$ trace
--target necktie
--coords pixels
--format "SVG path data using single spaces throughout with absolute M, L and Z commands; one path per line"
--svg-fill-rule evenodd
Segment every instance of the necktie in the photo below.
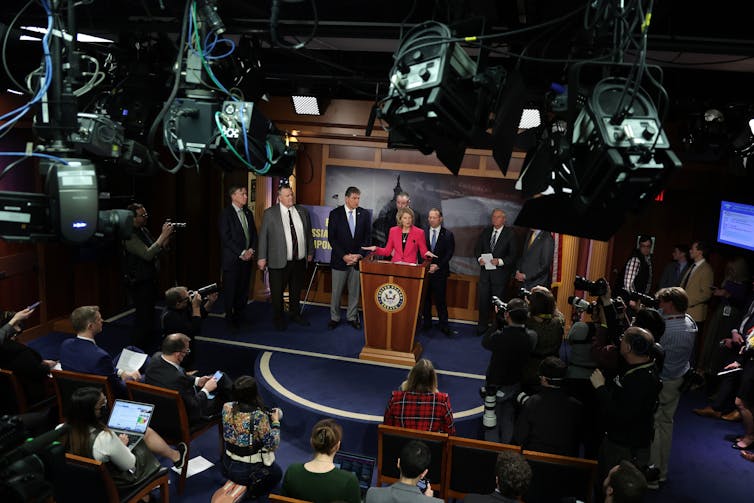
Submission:
M 491 252 L 494 249 L 497 237 L 498 230 L 494 230 L 490 243 Z
M 349 210 L 348 213 L 348 223 L 352 237 L 356 236 L 355 235 L 355 227 L 354 210 Z
M 680 286 L 685 289 L 689 280 L 690 276 L 696 265 L 696 263 L 693 263 L 689 268 L 684 276 Z
M 535 240 L 538 234 L 534 231 L 532 231 L 527 247 L 528 248 L 530 248 Z
M 290 229 L 291 233 L 292 253 L 292 260 L 298 260 L 298 241 L 295 227 L 293 221 L 290 208 L 288 211 Z
M 242 209 L 237 210 L 239 220 L 240 220 L 244 234 L 245 238 L 245 244 L 246 242 L 245 248 L 248 248 L 249 244 L 249 234 L 248 223 L 245 215 Z
M 432 231 L 431 244 L 430 242 L 431 250 L 434 251 L 435 249 L 437 234 L 437 229 L 433 229 Z

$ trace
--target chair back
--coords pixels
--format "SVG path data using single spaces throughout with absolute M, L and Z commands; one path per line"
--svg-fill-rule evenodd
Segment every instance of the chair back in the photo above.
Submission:
M 418 440 L 424 442 L 429 448 L 431 455 L 431 460 L 427 476 L 432 486 L 433 491 L 438 492 L 444 495 L 444 487 L 443 483 L 445 471 L 446 457 L 446 444 L 448 437 L 446 433 L 427 432 L 380 424 L 378 428 L 378 468 L 377 485 L 390 484 L 399 480 L 400 475 L 397 466 L 397 462 L 401 450 L 405 444 L 412 440 Z
M 0 369 L 0 415 L 8 414 L 11 415 L 25 413 L 28 409 L 28 404 L 25 393 L 18 379 L 12 370 Z
M 190 438 L 190 431 L 188 418 L 184 402 L 178 391 L 133 381 L 128 381 L 127 386 L 130 399 L 134 401 L 155 404 L 155 409 L 150 425 L 157 432 L 169 443 L 188 442 Z
M 498 454 L 503 451 L 521 452 L 521 448 L 518 446 L 451 436 L 448 439 L 448 455 L 445 480 L 446 488 L 445 498 L 463 499 L 467 494 L 472 493 L 490 494 L 495 491 L 496 463 Z
M 55 494 L 56 503 L 76 503 L 81 502 L 84 494 L 87 501 L 108 502 L 116 502 L 120 501 L 117 488 L 103 463 L 92 459 L 72 454 L 65 453 L 65 479 L 67 483 L 62 484 L 60 494 Z
M 574 497 L 587 503 L 593 502 L 593 493 L 597 470 L 597 462 L 593 460 L 524 450 L 523 454 L 531 466 L 533 475 L 529 490 L 523 499 L 528 503 L 533 503 L 559 501 L 567 497 Z
M 114 395 L 107 377 L 99 375 L 81 373 L 77 372 L 61 370 L 51 370 L 52 375 L 58 401 L 59 415 L 60 423 L 65 422 L 65 417 L 72 394 L 79 388 L 88 386 L 98 388 L 103 392 L 110 405 L 114 402 Z

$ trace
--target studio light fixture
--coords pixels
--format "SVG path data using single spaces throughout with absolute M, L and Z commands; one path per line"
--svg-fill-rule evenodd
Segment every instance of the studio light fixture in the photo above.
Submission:
M 292 100 L 295 112 L 299 115 L 309 115 L 320 116 L 324 114 L 327 106 L 327 102 L 314 95 L 305 95 L 293 95 Z

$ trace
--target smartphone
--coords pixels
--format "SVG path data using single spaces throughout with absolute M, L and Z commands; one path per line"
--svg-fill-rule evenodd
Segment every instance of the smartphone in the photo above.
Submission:
M 425 492 L 428 486 L 428 480 L 424 478 L 422 478 L 417 482 L 417 486 L 423 494 Z
M 220 380 L 223 376 L 223 375 L 222 371 L 219 371 L 219 370 L 214 373 L 213 377 L 216 381 L 220 381 Z
M 38 301 L 28 306 L 27 309 L 34 309 L 38 307 L 40 305 L 41 301 Z

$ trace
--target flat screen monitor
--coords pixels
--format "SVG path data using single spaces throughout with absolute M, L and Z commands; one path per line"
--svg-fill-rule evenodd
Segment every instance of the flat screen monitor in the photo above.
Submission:
M 721 204 L 717 240 L 720 243 L 726 244 L 754 251 L 754 206 L 752 205 L 722 200 Z

